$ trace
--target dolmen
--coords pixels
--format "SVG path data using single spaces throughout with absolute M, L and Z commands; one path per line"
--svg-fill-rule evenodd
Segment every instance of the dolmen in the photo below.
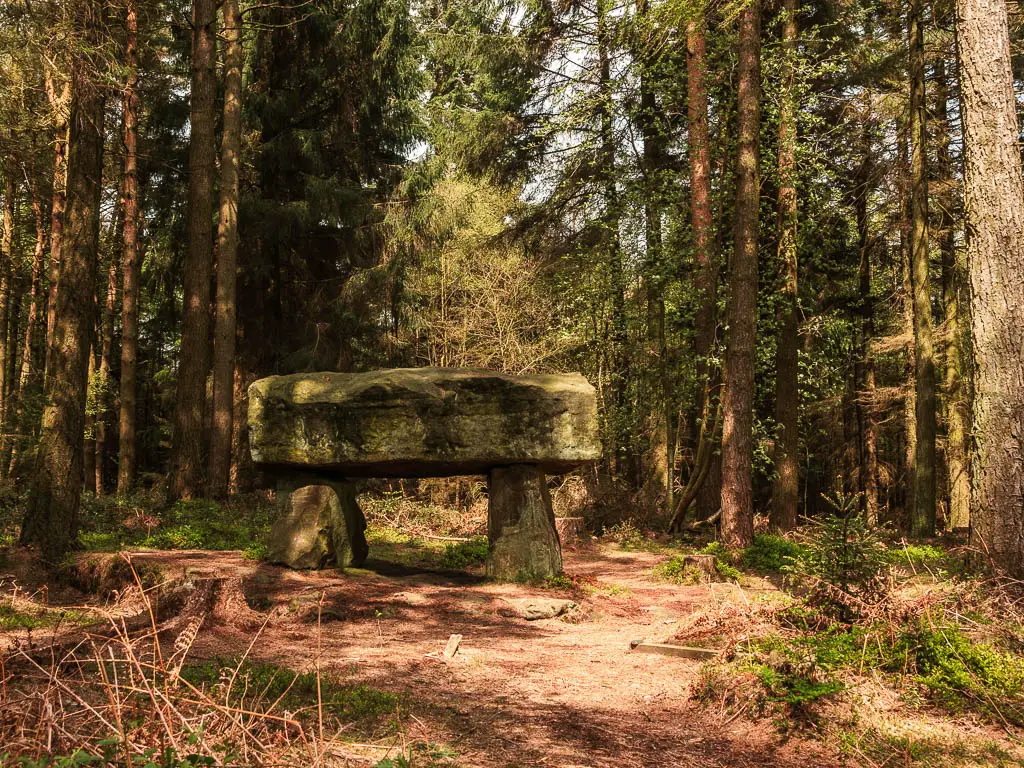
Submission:
M 487 576 L 499 580 L 546 578 L 562 572 L 561 551 L 545 477 L 597 461 L 600 453 L 595 389 L 580 374 L 515 376 L 486 371 L 458 369 L 418 368 L 356 373 L 306 373 L 260 379 L 249 388 L 249 436 L 252 456 L 257 465 L 276 478 L 280 513 L 270 533 L 269 559 L 295 568 L 360 567 L 368 555 L 365 519 L 357 503 L 353 478 L 413 478 L 487 474 L 489 487 L 488 536 L 490 541 Z

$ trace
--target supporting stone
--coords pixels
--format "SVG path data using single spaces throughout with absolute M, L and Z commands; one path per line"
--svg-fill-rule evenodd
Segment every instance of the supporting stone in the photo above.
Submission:
M 298 474 L 279 479 L 277 490 L 279 515 L 271 529 L 268 545 L 268 558 L 271 562 L 283 564 L 295 569 L 320 569 L 332 563 L 338 567 L 359 567 L 364 563 L 369 550 L 365 537 L 366 522 L 356 499 L 355 487 L 350 483 L 314 475 Z
M 515 465 L 491 469 L 489 475 L 489 500 L 488 529 L 490 549 L 487 565 L 487 576 L 504 581 L 542 579 L 557 575 L 562 572 L 562 558 L 560 545 L 555 526 L 553 510 L 543 471 L 535 465 Z

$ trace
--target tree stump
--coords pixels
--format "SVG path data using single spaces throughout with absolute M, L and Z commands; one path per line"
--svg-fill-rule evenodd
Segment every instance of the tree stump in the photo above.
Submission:
M 489 474 L 489 497 L 488 530 L 490 546 L 486 572 L 490 578 L 504 581 L 544 579 L 562 572 L 562 557 L 552 506 L 543 471 L 535 465 L 514 465 L 492 469 Z
M 684 571 L 690 570 L 698 576 L 700 582 L 707 583 L 721 581 L 722 579 L 718 573 L 716 566 L 716 559 L 714 555 L 698 555 L 688 555 L 684 557 Z
M 572 549 L 580 547 L 586 540 L 586 534 L 583 517 L 555 517 L 555 525 L 562 548 Z
M 365 537 L 366 522 L 356 499 L 355 489 L 350 483 L 311 475 L 301 474 L 283 477 L 278 483 L 277 494 L 280 513 L 271 530 L 268 545 L 268 560 L 297 569 L 320 569 L 331 563 L 339 567 L 359 567 L 364 563 L 368 553 L 368 547 Z

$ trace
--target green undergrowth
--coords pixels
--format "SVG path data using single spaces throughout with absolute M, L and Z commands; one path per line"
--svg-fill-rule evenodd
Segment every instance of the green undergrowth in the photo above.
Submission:
M 483 536 L 472 537 L 469 541 L 452 542 L 441 539 L 419 537 L 394 528 L 377 524 L 372 524 L 367 527 L 366 535 L 372 558 L 405 566 L 430 569 L 464 570 L 481 567 L 487 558 L 489 547 L 487 538 Z
M 366 531 L 366 538 L 370 548 L 371 558 L 409 567 L 435 569 L 442 568 L 446 546 L 444 541 L 413 536 L 394 528 L 370 523 Z
M 454 569 L 461 569 L 482 567 L 486 561 L 489 551 L 489 543 L 487 537 L 474 537 L 471 541 L 448 544 L 445 548 L 442 563 L 445 568 Z
M 41 606 L 30 610 L 20 610 L 10 605 L 0 605 L 0 631 L 48 629 L 53 629 L 62 626 L 74 626 L 86 623 L 92 619 L 89 614 L 69 609 L 47 609 Z
M 247 704 L 259 702 L 261 707 L 274 702 L 275 712 L 287 711 L 302 719 L 318 717 L 318 706 L 322 706 L 325 716 L 332 716 L 342 723 L 388 718 L 401 714 L 402 700 L 398 695 L 363 685 L 348 685 L 327 674 L 316 675 L 312 672 L 299 673 L 286 667 L 263 663 L 245 662 L 240 667 L 236 661 L 226 660 L 189 664 L 182 668 L 181 677 L 195 687 L 209 691 L 215 689 L 219 696 L 226 696 L 233 705 L 244 709 Z
M 1004 768 L 1022 765 L 1005 747 L 989 739 L 966 737 L 963 733 L 916 729 L 904 723 L 901 727 L 885 724 L 868 726 L 860 729 L 847 728 L 838 730 L 835 740 L 839 751 L 859 764 L 863 764 L 865 757 L 876 765 L 912 765 L 924 768 Z
M 200 549 L 207 550 L 242 550 L 250 559 L 261 559 L 266 553 L 265 540 L 277 508 L 260 495 L 247 495 L 224 503 L 208 500 L 180 501 L 161 509 L 148 508 L 140 498 L 89 497 L 83 501 L 82 529 L 78 539 L 86 551 L 111 552 L 129 548 L 172 550 Z
M 869 673 L 881 673 L 885 684 L 900 692 L 907 706 L 929 705 L 950 715 L 974 714 L 993 723 L 1024 727 L 1024 658 L 1009 647 L 971 637 L 963 628 L 952 623 L 940 624 L 923 617 L 902 626 L 880 622 L 865 626 L 832 625 L 824 630 L 793 634 L 795 628 L 808 621 L 812 612 L 800 603 L 779 615 L 779 621 L 789 632 L 764 636 L 738 644 L 733 660 L 719 670 L 719 684 L 729 686 L 730 675 L 736 675 L 736 683 L 752 676 L 760 685 L 759 706 L 787 726 L 814 720 L 815 705 L 838 695 Z

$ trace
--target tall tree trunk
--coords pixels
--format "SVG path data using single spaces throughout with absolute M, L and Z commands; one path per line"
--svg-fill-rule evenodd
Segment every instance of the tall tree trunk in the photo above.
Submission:
M 1016 577 L 1024 576 L 1024 358 L 1020 355 L 1024 345 L 1024 178 L 1021 171 L 1009 33 L 1005 0 L 956 0 L 958 23 L 958 50 L 964 123 L 967 260 L 971 291 L 971 320 L 974 369 L 971 543 Z
M 776 359 L 776 418 L 780 432 L 775 444 L 774 457 L 776 476 L 773 488 L 772 527 L 781 530 L 790 530 L 796 526 L 799 491 L 799 435 L 798 426 L 799 404 L 798 364 L 799 327 L 798 308 L 798 235 L 796 173 L 796 131 L 795 64 L 797 40 L 796 0 L 783 0 L 783 22 L 781 94 L 778 134 L 779 147 L 778 157 L 779 190 L 778 195 L 779 259 L 783 275 L 782 300 Z
M 66 246 L 57 298 L 51 363 L 53 368 L 26 513 L 21 535 L 23 543 L 37 545 L 52 563 L 75 545 L 82 483 L 82 451 L 88 364 L 99 233 L 99 209 L 103 164 L 103 97 L 95 79 L 96 62 L 80 59 L 72 69 L 73 84 L 68 165 L 68 204 L 66 228 Z M 74 10 L 79 27 L 85 30 L 88 51 L 100 48 L 104 0 L 77 0 Z
M 962 384 L 962 363 L 961 340 L 963 335 L 960 290 L 963 278 L 963 269 L 959 262 L 955 241 L 954 196 L 951 189 L 956 181 L 951 157 L 948 107 L 949 85 L 945 58 L 941 57 L 936 65 L 936 104 L 935 113 L 938 171 L 944 184 L 950 189 L 941 199 L 940 227 L 939 238 L 940 243 L 945 333 L 945 377 L 946 459 L 949 508 L 947 528 L 952 530 L 968 528 L 970 520 L 970 478 L 967 460 L 967 434 L 968 412 Z
M 687 33 L 688 140 L 690 175 L 690 211 L 695 265 L 694 284 L 698 302 L 695 314 L 695 353 L 697 360 L 698 413 L 703 418 L 712 419 L 717 406 L 719 372 L 711 364 L 716 332 L 718 266 L 713 244 L 714 239 L 711 199 L 711 167 L 708 119 L 708 95 L 706 83 L 706 20 L 688 22 Z M 720 455 L 716 450 L 711 457 L 707 476 L 697 494 L 696 509 L 698 518 L 707 519 L 716 514 L 721 505 L 721 476 Z
M 909 24 L 909 52 L 911 89 L 910 102 L 911 176 L 911 227 L 910 231 L 912 299 L 914 314 L 916 412 L 916 444 L 911 532 L 913 536 L 925 537 L 934 535 L 936 514 L 936 393 L 929 262 L 927 135 L 927 110 L 925 98 L 925 57 L 923 23 L 923 0 L 911 0 Z
M 95 482 L 96 473 L 95 462 L 96 406 L 96 390 L 93 385 L 96 380 L 98 363 L 97 359 L 95 338 L 96 334 L 96 318 L 92 316 L 92 326 L 89 331 L 89 336 L 93 338 L 92 346 L 90 346 L 86 380 L 87 380 L 86 406 L 82 449 L 83 457 L 82 472 L 85 490 L 96 493 Z M 94 308 L 96 303 L 95 295 L 93 300 Z
M 914 328 L 913 293 L 911 277 L 911 243 L 910 164 L 906 121 L 898 121 L 897 135 L 898 145 L 897 153 L 900 215 L 900 243 L 902 300 L 901 305 L 902 335 L 906 340 L 904 374 L 904 412 L 899 480 L 894 486 L 901 501 L 904 517 L 908 519 L 913 507 L 916 442 L 916 389 L 914 385 Z
M 11 442 L 12 452 L 10 463 L 6 468 L 8 475 L 13 475 L 21 452 L 26 442 L 29 428 L 25 418 L 25 399 L 28 395 L 29 383 L 37 366 L 34 353 L 36 341 L 36 328 L 39 324 L 42 287 L 42 274 L 47 243 L 46 217 L 38 184 L 32 186 L 32 202 L 36 232 L 36 238 L 33 257 L 28 313 L 14 397 L 15 414 L 11 422 L 11 429 L 15 434 Z
M 67 197 L 67 155 L 69 136 L 69 114 L 71 94 L 71 81 L 65 82 L 59 94 L 52 76 L 48 69 L 46 79 L 46 88 L 54 118 L 54 142 L 53 193 L 51 212 L 50 241 L 50 256 L 48 269 L 47 318 L 45 346 L 44 379 L 48 376 L 56 313 L 56 297 L 62 257 L 64 221 Z
M 231 463 L 233 425 L 236 322 L 236 277 L 237 273 L 239 168 L 241 144 L 241 110 L 243 53 L 241 40 L 242 22 L 237 0 L 223 0 L 224 72 L 224 102 L 218 234 L 216 310 L 214 339 L 213 390 L 213 410 L 210 464 L 210 492 L 215 498 L 228 495 Z
M 665 451 L 654 463 L 660 470 L 660 483 L 663 494 L 663 508 L 668 516 L 674 511 L 675 424 L 672 385 L 669 374 L 664 288 L 667 268 L 662 245 L 662 205 L 663 185 L 660 178 L 664 172 L 664 138 L 652 81 L 652 56 L 644 50 L 641 54 L 639 127 L 643 142 L 643 162 L 646 190 L 644 205 L 646 261 L 645 276 L 647 296 L 648 390 L 651 394 L 650 408 L 656 419 L 656 428 L 660 434 L 653 442 Z M 646 30 L 649 23 L 648 0 L 637 0 L 637 12 Z
M 728 340 L 726 353 L 722 448 L 722 536 L 727 547 L 748 547 L 753 541 L 753 507 L 752 484 L 753 420 L 755 385 L 755 369 L 759 187 L 760 70 L 760 0 L 752 0 L 742 12 L 739 30 L 738 135 L 737 180 L 734 231 L 734 248 L 729 286 L 728 317 Z
M 188 246 L 184 269 L 184 302 L 172 449 L 172 495 L 176 498 L 191 499 L 203 491 L 203 419 L 206 401 L 206 383 L 209 366 L 209 321 L 213 234 L 212 219 L 215 164 L 216 30 L 217 0 L 193 0 L 193 35 L 192 39 L 188 219 Z
M 8 363 L 6 339 L 10 317 L 16 313 L 13 298 L 13 265 L 14 251 L 13 247 L 16 205 L 17 186 L 15 182 L 15 165 L 12 157 L 7 159 L 4 169 L 3 235 L 0 244 L 0 432 L 6 422 L 6 414 L 8 403 L 7 394 L 11 384 L 7 376 Z
M 122 271 L 122 329 L 119 408 L 119 448 L 117 492 L 122 495 L 130 492 L 135 476 L 136 454 L 136 389 L 139 317 L 139 287 L 141 267 L 138 239 L 139 210 L 138 201 L 137 150 L 139 99 L 137 89 L 138 78 L 137 43 L 138 18 L 135 0 L 127 0 L 125 66 L 128 73 L 124 95 L 123 121 L 124 173 L 122 186 L 123 236 Z
M 597 0 L 597 39 L 599 63 L 599 90 L 598 119 L 600 135 L 601 168 L 604 202 L 603 220 L 605 253 L 609 264 L 609 286 L 611 302 L 610 344 L 612 351 L 610 377 L 614 407 L 612 436 L 615 443 L 615 470 L 620 479 L 626 477 L 633 479 L 630 465 L 631 449 L 631 420 L 629 412 L 627 362 L 628 358 L 625 298 L 625 280 L 619 236 L 619 204 L 615 163 L 615 146 L 611 68 L 611 33 L 606 0 Z
M 877 448 L 878 434 L 875 398 L 876 376 L 871 344 L 875 333 L 871 267 L 872 243 L 868 213 L 868 203 L 871 186 L 870 138 L 865 136 L 863 152 L 865 159 L 855 179 L 854 202 L 858 233 L 860 310 L 861 309 L 859 346 L 860 368 L 858 404 L 861 438 L 860 472 L 861 476 L 860 486 L 863 492 L 865 518 L 869 526 L 877 526 L 879 521 L 878 460 Z M 865 113 L 865 120 L 870 120 L 870 115 Z
M 111 359 L 113 352 L 114 321 L 117 308 L 118 276 L 120 269 L 118 254 L 120 249 L 112 246 L 108 271 L 106 296 L 100 323 L 99 356 L 97 369 L 95 423 L 95 461 L 94 465 L 96 494 L 101 495 L 105 492 L 103 480 L 106 460 L 107 426 L 111 408 L 110 396 L 112 392 Z

